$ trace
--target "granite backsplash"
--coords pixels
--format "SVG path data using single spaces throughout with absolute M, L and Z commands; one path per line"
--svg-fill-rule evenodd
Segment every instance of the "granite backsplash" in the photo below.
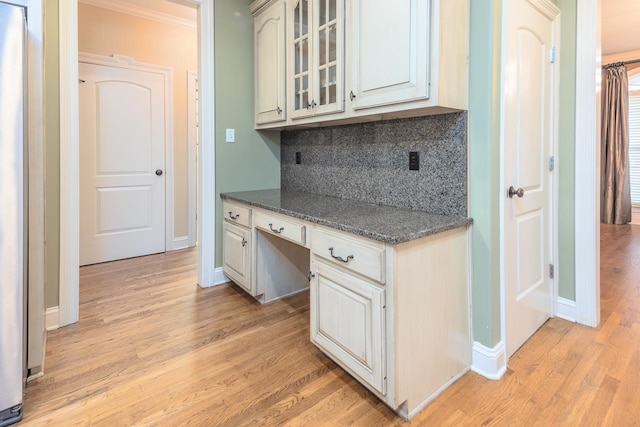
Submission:
M 281 189 L 301 191 L 379 204 L 426 211 L 444 215 L 467 216 L 467 114 L 463 112 L 448 114 L 321 128 L 285 131 L 281 133 Z M 409 154 L 412 150 L 419 153 L 419 171 L 409 170 Z M 296 164 L 296 153 L 300 153 L 300 164 Z

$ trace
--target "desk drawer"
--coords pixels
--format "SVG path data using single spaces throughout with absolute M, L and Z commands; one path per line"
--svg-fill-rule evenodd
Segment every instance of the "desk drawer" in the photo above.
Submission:
M 385 251 L 384 247 L 363 241 L 343 234 L 339 234 L 316 229 L 313 236 L 311 249 L 314 254 L 333 262 L 335 265 L 339 265 L 348 270 L 350 270 L 372 279 L 382 284 L 385 284 Z
M 287 239 L 303 246 L 306 246 L 306 226 L 299 222 L 273 214 L 268 213 L 261 211 L 256 211 L 254 214 L 254 226 L 274 235 Z
M 248 228 L 251 226 L 251 209 L 247 206 L 230 202 L 224 201 L 223 204 L 223 215 L 225 219 L 230 222 L 238 224 L 244 226 Z

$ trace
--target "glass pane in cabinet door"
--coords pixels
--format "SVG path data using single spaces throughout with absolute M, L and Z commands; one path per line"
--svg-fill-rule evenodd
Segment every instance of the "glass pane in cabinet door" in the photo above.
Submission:
M 300 36 L 300 24 L 301 20 L 300 18 L 301 10 L 300 3 L 304 0 L 300 0 L 294 9 L 294 39 L 298 39 Z
M 301 46 L 302 42 L 297 42 L 299 43 L 295 43 L 294 52 L 295 50 L 294 67 L 294 72 L 296 75 L 300 73 L 300 66 Z
M 321 30 L 320 29 L 319 46 L 319 64 L 320 66 L 325 65 L 327 61 L 326 46 L 327 39 L 326 34 L 326 30 L 325 29 Z
M 319 101 L 319 105 L 326 105 L 327 103 L 327 98 L 326 94 L 327 90 L 327 69 L 322 69 L 321 71 L 320 69 L 319 90 L 320 97 Z
M 308 0 L 301 0 L 301 11 L 302 17 L 301 15 L 302 20 L 301 35 L 306 35 L 308 32 Z
M 328 4 L 329 14 L 328 12 L 329 17 L 329 21 L 332 21 L 336 19 L 337 0 L 328 0 Z
M 309 104 L 308 95 L 308 91 L 307 93 L 306 91 L 302 93 L 302 108 L 308 108 Z
M 309 50 L 308 41 L 309 40 L 305 39 L 301 41 L 302 47 L 301 46 L 302 53 L 301 51 L 302 59 L 302 66 L 301 71 L 305 73 L 308 69 Z
M 337 61 L 336 60 L 336 33 L 337 29 L 336 25 L 333 25 L 328 28 L 329 37 L 329 47 L 328 45 L 329 53 L 329 62 Z
M 325 25 L 327 21 L 326 16 L 327 16 L 326 9 L 326 0 L 320 0 L 319 3 L 319 26 L 321 26 Z
M 336 72 L 336 66 L 334 65 L 330 67 L 329 68 L 329 73 L 328 90 L 329 94 L 328 99 L 329 97 L 329 103 L 335 103 L 336 101 L 336 89 L 337 85 Z
M 295 90 L 294 94 L 295 98 L 295 110 L 297 110 L 301 109 L 301 102 L 300 104 L 301 99 L 300 92 L 301 88 L 300 85 L 300 77 L 296 77 L 298 78 L 295 78 Z

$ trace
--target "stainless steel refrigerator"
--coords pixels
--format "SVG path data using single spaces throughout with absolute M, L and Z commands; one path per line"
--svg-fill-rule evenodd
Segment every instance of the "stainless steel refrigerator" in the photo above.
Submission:
M 25 50 L 26 28 L 24 8 L 0 1 L 0 427 L 19 421 L 22 417 L 22 406 L 25 372 L 25 323 L 26 255 L 26 196 L 25 161 L 26 157 L 25 118 Z

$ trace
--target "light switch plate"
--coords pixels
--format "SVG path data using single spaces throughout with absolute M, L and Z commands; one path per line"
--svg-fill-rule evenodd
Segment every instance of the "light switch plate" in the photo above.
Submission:
M 231 142 L 229 143 L 235 142 L 235 129 L 226 129 L 226 142 Z

